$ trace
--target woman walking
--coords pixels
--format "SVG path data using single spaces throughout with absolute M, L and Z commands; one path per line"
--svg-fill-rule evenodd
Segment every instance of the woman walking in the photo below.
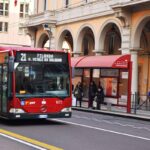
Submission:
M 83 90 L 81 82 L 78 82 L 78 83 L 75 88 L 74 91 L 74 95 L 76 98 L 76 105 L 77 107 L 77 102 L 78 100 L 81 108 L 83 94 Z
M 91 108 L 93 107 L 93 101 L 97 91 L 97 89 L 96 85 L 94 81 L 92 81 L 91 83 L 90 81 L 89 90 L 89 103 L 88 107 Z

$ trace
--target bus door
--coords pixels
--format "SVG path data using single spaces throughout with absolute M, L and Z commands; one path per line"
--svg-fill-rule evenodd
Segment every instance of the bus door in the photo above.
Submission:
M 0 113 L 6 113 L 7 111 L 7 102 L 8 96 L 7 95 L 8 81 L 8 69 L 7 65 L 3 64 L 4 65 L 0 65 Z

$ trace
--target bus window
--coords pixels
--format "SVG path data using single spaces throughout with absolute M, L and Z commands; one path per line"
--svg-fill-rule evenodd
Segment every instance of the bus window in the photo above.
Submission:
M 15 64 L 16 78 L 16 96 L 34 96 L 32 97 L 39 96 L 43 96 L 43 95 L 47 96 L 56 97 L 56 96 L 65 97 L 69 96 L 70 91 L 69 90 L 69 73 L 68 66 L 64 65 L 66 64 L 61 64 L 45 63 L 43 64 L 36 62 L 32 63 L 21 63 Z

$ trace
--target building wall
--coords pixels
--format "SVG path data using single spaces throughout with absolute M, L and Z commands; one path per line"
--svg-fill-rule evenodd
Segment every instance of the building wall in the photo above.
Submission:
M 139 54 L 141 50 L 141 35 L 146 24 L 150 19 L 150 12 L 149 8 L 150 4 L 147 0 L 147 2 L 132 0 L 87 0 L 87 2 L 82 0 L 70 0 L 69 2 L 68 8 L 65 8 L 65 0 L 48 0 L 48 10 L 54 10 L 54 17 L 56 22 L 54 26 L 53 22 L 53 18 L 52 20 L 50 15 L 49 20 L 49 26 L 53 25 L 52 29 L 55 29 L 55 32 L 52 32 L 53 39 L 54 43 L 54 49 L 61 49 L 63 41 L 68 31 L 71 35 L 73 40 L 73 47 L 72 51 L 74 54 L 78 53 L 78 56 L 82 54 L 83 49 L 82 44 L 83 37 L 86 31 L 86 29 L 90 29 L 93 33 L 94 43 L 94 48 L 90 50 L 93 51 L 94 55 L 100 54 L 104 54 L 105 44 L 108 42 L 105 42 L 105 38 L 110 26 L 115 24 L 117 27 L 121 37 L 121 45 L 118 50 L 122 54 L 131 54 L 133 64 L 132 75 L 132 93 L 138 92 L 140 90 L 141 94 L 146 94 L 147 90 L 150 89 L 149 79 L 150 77 L 147 71 L 148 66 L 147 55 L 145 57 Z M 37 23 L 36 27 L 37 31 L 36 46 L 39 46 L 40 41 L 47 33 L 42 29 L 42 22 L 48 23 L 47 18 L 43 21 L 44 15 L 36 14 L 39 18 L 39 24 Z M 40 1 L 38 6 L 40 11 L 38 12 L 42 12 L 43 4 L 40 4 L 44 1 Z M 31 26 L 33 21 L 33 27 L 35 23 L 33 17 L 33 20 L 30 20 Z M 148 84 L 148 87 L 143 86 L 145 83 Z M 148 74 L 145 78 L 144 75 L 146 74 Z M 139 71 L 143 71 L 140 74 Z M 41 26 L 39 25 L 41 22 Z
M 19 28 L 20 24 L 24 22 L 24 19 L 20 19 L 19 15 L 20 9 L 20 3 L 24 3 L 24 1 L 25 0 L 18 0 L 17 5 L 17 6 L 14 5 L 14 1 L 10 0 L 9 1 L 9 15 L 8 17 L 2 16 L 0 18 L 0 22 L 8 22 L 8 32 L 1 32 L 0 41 L 0 45 L 23 45 L 30 46 L 31 44 L 31 40 L 29 36 L 24 33 L 26 32 L 20 33 L 19 32 Z M 30 3 L 29 12 L 30 14 L 33 13 L 33 9 L 34 7 L 33 2 L 35 1 L 26 0 L 25 2 L 28 3 Z M 0 0 L 2 1 L 0 2 L 6 2 L 4 1 Z

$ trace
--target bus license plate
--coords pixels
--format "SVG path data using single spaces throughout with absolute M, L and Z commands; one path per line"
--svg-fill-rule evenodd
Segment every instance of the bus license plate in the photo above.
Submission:
M 39 115 L 39 118 L 48 118 L 48 115 Z

